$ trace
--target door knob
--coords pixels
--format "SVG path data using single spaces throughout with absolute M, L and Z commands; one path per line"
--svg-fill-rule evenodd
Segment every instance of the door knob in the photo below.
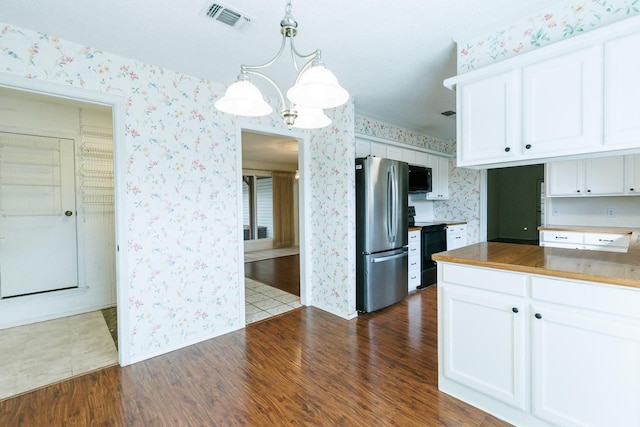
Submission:
M 74 213 L 70 210 L 65 211 L 65 216 L 72 216 L 73 214 Z

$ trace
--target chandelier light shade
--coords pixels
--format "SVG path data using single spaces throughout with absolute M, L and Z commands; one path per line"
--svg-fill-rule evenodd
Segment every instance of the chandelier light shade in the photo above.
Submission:
M 325 127 L 332 123 L 331 119 L 327 116 L 321 108 L 315 108 L 305 107 L 298 105 L 300 106 L 296 106 L 297 117 L 293 126 L 294 128 L 307 129 L 313 129 Z
M 321 51 L 317 50 L 309 55 L 302 55 L 295 49 L 294 42 L 298 25 L 291 13 L 291 0 L 287 0 L 284 19 L 280 22 L 282 38 L 282 45 L 274 58 L 264 64 L 252 66 L 242 65 L 238 80 L 229 87 L 222 98 L 215 103 L 216 108 L 224 113 L 248 117 L 257 117 L 270 114 L 274 109 L 265 101 L 259 89 L 250 81 L 249 76 L 258 76 L 274 87 L 280 98 L 282 118 L 289 129 L 293 127 L 307 129 L 319 128 L 331 125 L 331 121 L 321 109 L 338 107 L 348 101 L 349 93 L 341 87 L 333 73 L 326 68 L 321 58 Z M 294 84 L 286 93 L 286 98 L 274 80 L 261 72 L 275 63 L 282 56 L 287 44 L 288 40 L 296 76 Z M 298 59 L 305 62 L 300 68 L 297 62 Z
M 214 105 L 218 110 L 231 114 L 248 117 L 256 117 L 268 115 L 274 110 L 263 98 L 259 89 L 248 80 L 241 80 L 232 84 L 227 90 L 223 98 L 217 101 Z
M 333 108 L 342 105 L 348 100 L 349 96 L 348 92 L 340 86 L 335 75 L 322 64 L 318 63 L 310 68 L 299 76 L 297 83 L 287 91 L 287 98 L 295 104 L 307 107 L 320 108 Z

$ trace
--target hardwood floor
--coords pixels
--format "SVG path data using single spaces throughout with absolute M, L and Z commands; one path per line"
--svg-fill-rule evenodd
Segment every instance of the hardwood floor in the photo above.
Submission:
M 421 291 L 413 292 L 405 301 L 383 310 L 347 321 L 311 307 L 302 308 L 205 342 L 123 368 L 112 367 L 56 384 L 0 403 L 0 426 L 83 426 L 94 425 L 117 426 L 297 426 L 356 426 L 369 425 L 392 426 L 508 426 L 504 422 L 437 391 L 437 360 L 436 285 Z
M 300 296 L 300 282 L 299 255 L 291 255 L 245 263 L 245 276 L 257 281 L 282 290 L 294 295 Z

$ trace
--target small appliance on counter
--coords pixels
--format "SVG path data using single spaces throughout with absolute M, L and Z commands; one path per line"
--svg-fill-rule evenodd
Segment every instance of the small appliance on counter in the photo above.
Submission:
M 408 292 L 408 249 L 407 216 L 408 194 L 407 188 L 408 174 L 408 165 L 404 162 L 370 156 L 355 159 L 356 200 L 356 309 L 360 311 L 371 312 L 404 300 Z
M 416 214 L 415 207 L 413 206 L 408 206 L 407 213 L 408 211 L 408 224 L 407 222 L 408 227 L 412 227 L 415 226 L 415 218 Z

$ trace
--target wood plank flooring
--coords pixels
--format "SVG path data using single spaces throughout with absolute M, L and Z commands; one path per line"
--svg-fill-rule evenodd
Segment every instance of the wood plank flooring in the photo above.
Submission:
M 0 425 L 5 426 L 272 426 L 475 426 L 484 427 L 509 425 L 437 390 L 437 360 L 436 285 L 411 294 L 405 301 L 383 310 L 347 321 L 311 307 L 302 308 L 205 342 L 123 368 L 111 367 L 0 402 Z
M 291 255 L 258 261 L 245 263 L 245 276 L 257 281 L 282 290 L 291 294 L 300 296 L 300 282 L 299 255 Z

